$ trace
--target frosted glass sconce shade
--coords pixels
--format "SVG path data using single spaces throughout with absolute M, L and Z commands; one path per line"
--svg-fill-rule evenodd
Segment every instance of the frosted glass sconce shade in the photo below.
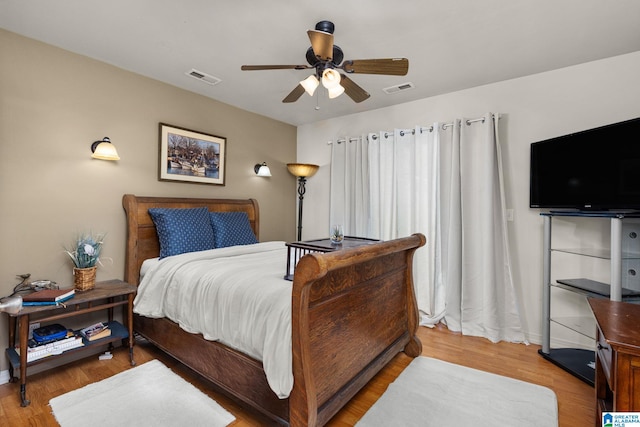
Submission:
M 254 171 L 258 176 L 265 177 L 270 177 L 272 176 L 269 168 L 266 163 L 267 162 L 264 162 L 260 164 L 256 164 L 254 167 Z
M 108 137 L 104 137 L 102 140 L 93 142 L 91 146 L 92 158 L 104 160 L 119 160 L 120 158 L 114 145 L 113 145 Z

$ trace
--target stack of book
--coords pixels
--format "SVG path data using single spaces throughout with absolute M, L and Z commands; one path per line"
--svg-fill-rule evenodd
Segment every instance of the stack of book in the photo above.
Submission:
M 43 305 L 56 305 L 61 304 L 75 296 L 75 289 L 45 289 L 28 294 L 22 296 L 24 306 Z
M 85 337 L 88 341 L 92 341 L 103 338 L 111 336 L 111 328 L 110 330 L 107 324 L 100 322 L 93 325 L 87 327 L 80 330 L 80 334 Z
M 83 337 L 70 330 L 64 335 L 62 337 L 49 340 L 39 341 L 33 338 L 28 340 L 27 355 L 27 362 L 31 362 L 37 360 L 50 356 L 61 354 L 63 352 L 75 348 L 84 346 Z M 19 356 L 20 352 L 19 347 L 16 347 L 16 351 Z
M 84 346 L 86 341 L 93 341 L 111 336 L 111 330 L 108 323 L 99 322 L 77 331 L 67 330 L 61 325 L 57 324 L 44 326 L 33 331 L 34 337 L 28 340 L 27 355 L 27 362 L 35 361 L 53 355 L 58 355 L 66 351 L 76 348 Z M 18 346 L 15 349 L 18 355 L 20 355 L 20 350 Z

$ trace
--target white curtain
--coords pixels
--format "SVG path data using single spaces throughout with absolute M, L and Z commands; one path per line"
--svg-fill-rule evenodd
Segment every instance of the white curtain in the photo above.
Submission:
M 491 113 L 478 120 L 459 119 L 447 124 L 438 123 L 409 130 L 382 131 L 355 138 L 342 138 L 332 143 L 331 192 L 331 223 L 344 225 L 346 235 L 376 238 L 386 240 L 421 232 L 427 237 L 427 245 L 416 252 L 414 277 L 422 324 L 431 325 L 443 321 L 452 330 L 497 341 L 525 342 L 511 275 L 499 143 L 497 135 L 497 121 Z
M 369 184 L 363 181 L 369 180 L 369 164 L 366 138 L 355 137 L 337 141 L 333 144 L 331 164 L 331 184 L 332 190 L 330 194 L 331 218 L 330 225 L 339 224 L 343 225 L 345 235 L 364 237 L 369 236 L 370 206 Z

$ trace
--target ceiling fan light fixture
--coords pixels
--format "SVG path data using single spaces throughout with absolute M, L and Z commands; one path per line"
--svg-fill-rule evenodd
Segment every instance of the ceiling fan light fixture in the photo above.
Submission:
M 315 73 L 297 84 L 289 94 L 282 99 L 283 104 L 297 102 L 306 91 L 312 97 L 317 90 L 320 80 L 329 93 L 329 98 L 335 98 L 344 93 L 354 102 L 359 103 L 369 99 L 371 95 L 347 76 L 354 74 L 367 74 L 397 76 L 405 76 L 408 72 L 409 60 L 405 58 L 354 59 L 344 60 L 344 53 L 340 47 L 334 44 L 333 34 L 336 26 L 330 21 L 321 21 L 316 24 L 315 30 L 308 30 L 307 34 L 311 45 L 306 51 L 305 57 L 308 65 L 242 65 L 240 69 L 245 71 L 256 70 L 305 70 L 314 69 Z M 397 90 L 404 90 L 407 85 L 403 85 Z M 316 105 L 316 111 L 320 107 Z
M 328 95 L 330 99 L 332 99 L 336 98 L 342 94 L 346 90 L 342 86 L 338 84 L 338 85 L 328 89 Z
M 339 72 L 332 68 L 328 68 L 323 71 L 322 76 L 322 83 L 325 88 L 330 89 L 340 85 L 341 77 Z
M 319 85 L 319 81 L 318 80 L 314 75 L 310 75 L 310 76 L 300 82 L 300 84 L 310 96 L 313 96 L 316 89 Z

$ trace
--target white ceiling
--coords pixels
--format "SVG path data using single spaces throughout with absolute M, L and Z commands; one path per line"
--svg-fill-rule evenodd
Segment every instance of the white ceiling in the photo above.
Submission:
M 640 50 L 640 1 L 634 0 L 342 0 L 305 1 L 301 0 L 109 0 L 0 0 L 0 27 L 232 105 L 288 123 L 298 125 L 392 105 Z M 305 94 L 294 104 L 284 104 L 280 101 L 304 78 L 311 74 L 311 70 L 240 71 L 242 64 L 306 64 L 305 53 L 310 44 L 306 31 L 323 19 L 335 23 L 335 43 L 343 49 L 346 59 L 362 59 L 404 57 L 409 59 L 409 72 L 405 77 L 356 74 L 349 76 L 372 96 L 358 105 L 345 95 L 330 101 L 323 89 L 314 98 Z M 221 79 L 222 83 L 212 86 L 184 75 L 193 68 Z M 389 95 L 381 89 L 408 82 L 414 83 L 415 89 Z

